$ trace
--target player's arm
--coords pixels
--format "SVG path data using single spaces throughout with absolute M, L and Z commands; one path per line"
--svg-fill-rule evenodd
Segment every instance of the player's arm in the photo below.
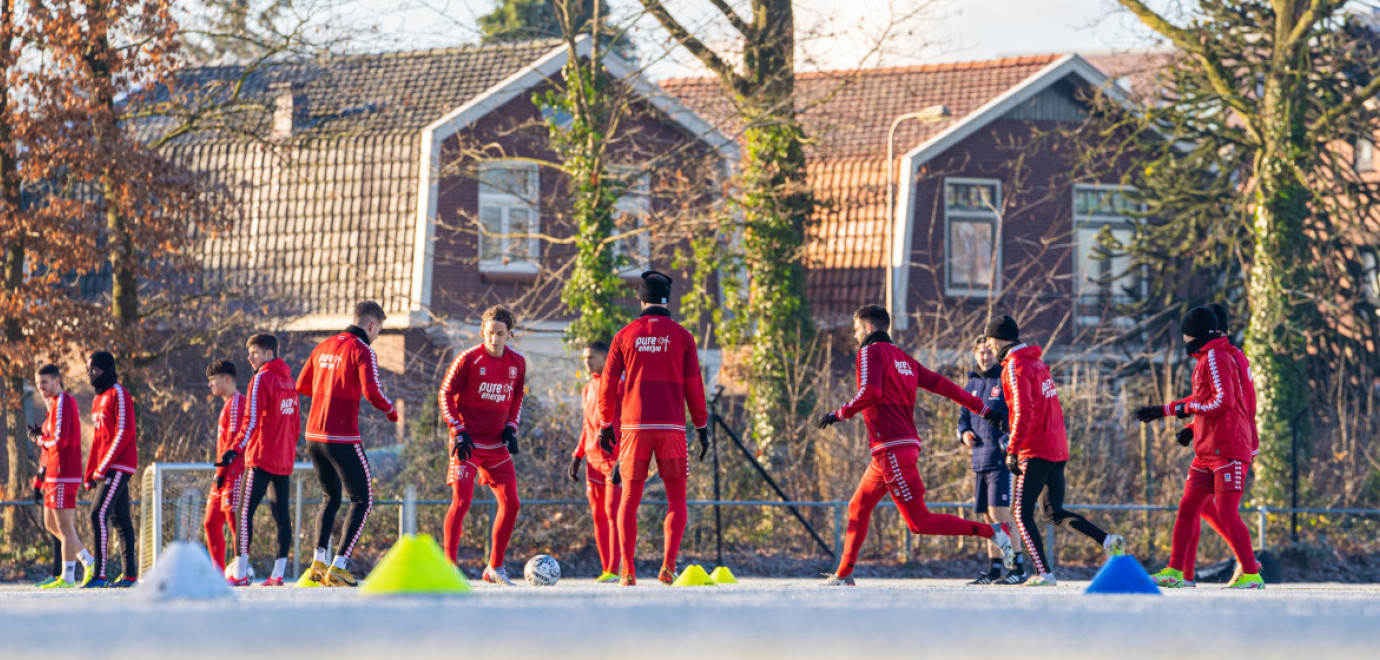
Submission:
M 883 391 L 882 383 L 884 378 L 881 372 L 882 365 L 871 345 L 860 348 L 855 363 L 855 372 L 859 389 L 854 398 L 839 409 L 834 415 L 843 420 L 849 419 L 873 405 L 881 399 Z
M 124 436 L 129 420 L 127 421 L 125 400 L 126 394 L 124 388 L 116 385 L 115 390 L 114 404 L 117 410 L 117 427 L 109 448 L 100 461 L 93 476 L 98 479 L 104 477 L 110 463 L 117 454 L 124 440 Z
M 52 435 L 42 434 L 37 438 L 37 443 L 42 449 L 49 450 L 61 446 L 65 447 L 63 430 L 65 426 L 65 418 L 68 411 L 66 411 L 65 395 L 61 394 L 57 397 L 56 410 L 54 417 L 55 423 Z
M 522 359 L 519 369 L 518 376 L 514 385 L 514 391 L 505 423 L 505 427 L 515 429 L 521 424 L 521 415 L 525 391 L 526 359 Z
M 961 441 L 967 433 L 973 433 L 972 420 L 972 413 L 966 408 L 961 408 L 959 412 L 957 427 L 957 436 Z
M 911 360 L 911 367 L 917 370 L 918 384 L 920 388 L 948 399 L 958 404 L 968 411 L 972 412 L 980 416 L 986 416 L 990 412 L 987 406 L 978 398 L 947 378 L 926 368 L 917 361 Z
M 688 340 L 685 357 L 683 361 L 683 388 L 692 423 L 697 430 L 707 429 L 708 417 L 704 382 L 699 363 L 696 343 L 693 337 L 686 331 L 686 336 Z
M 378 370 L 376 353 L 369 346 L 363 346 L 364 353 L 359 361 L 358 370 L 359 379 L 363 386 L 366 398 L 375 408 L 385 413 L 390 421 L 397 422 L 397 414 L 393 402 L 383 394 Z
M 621 333 L 614 337 L 600 382 L 599 408 L 600 428 L 608 428 L 612 426 L 617 417 L 621 400 L 620 384 L 623 378 L 626 366 L 624 360 L 620 338 Z
M 315 367 L 317 360 L 317 352 L 315 349 L 299 372 L 296 384 L 296 389 L 298 393 L 309 398 L 313 397 L 313 383 Z
M 1009 410 L 1008 425 L 1009 423 L 1007 454 L 1011 456 L 1018 455 L 1026 441 L 1029 430 L 1029 419 L 1033 405 L 1033 394 L 1031 390 L 1034 384 L 1024 377 L 1024 368 L 1013 360 L 1003 371 L 1002 377 L 1007 395 Z
M 443 420 L 447 425 L 453 435 L 465 430 L 465 422 L 456 402 L 456 393 L 463 391 L 468 375 L 468 363 L 465 352 L 461 352 L 453 361 L 442 383 L 438 396 L 438 403 Z
M 1240 396 L 1238 378 L 1239 368 L 1234 360 L 1224 355 L 1222 350 L 1210 349 L 1203 359 L 1207 363 L 1206 376 L 1201 382 L 1194 382 L 1194 394 L 1182 405 L 1184 412 L 1192 415 L 1213 418 L 1225 415 L 1232 404 Z
M 251 380 L 247 395 L 247 410 L 241 415 L 232 414 L 231 428 L 235 430 L 233 435 L 234 441 L 232 447 L 233 451 L 243 454 L 250 438 L 260 424 L 260 418 L 266 409 L 267 396 L 260 384 L 262 372 L 258 372 Z M 232 418 L 242 417 L 242 423 L 237 424 Z

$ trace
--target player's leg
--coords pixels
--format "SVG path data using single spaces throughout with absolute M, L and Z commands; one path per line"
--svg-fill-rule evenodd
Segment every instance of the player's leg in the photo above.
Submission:
M 843 550 L 839 566 L 826 584 L 844 580 L 850 584 L 860 550 L 866 538 L 871 514 L 874 508 L 887 493 L 886 487 L 879 471 L 870 466 L 862 478 L 849 503 L 848 518 Z
M 100 482 L 90 513 L 90 520 L 93 536 L 95 568 L 93 581 L 89 582 L 86 586 L 98 587 L 105 586 L 108 579 L 107 572 L 109 537 L 109 516 L 112 504 L 116 494 L 113 482 L 113 476 L 109 476 L 104 480 Z
M 1030 556 L 1034 573 L 1041 580 L 1033 580 L 1030 584 L 1053 584 L 1053 578 L 1045 553 L 1036 513 L 1038 501 L 1053 463 L 1042 459 L 1032 458 L 1022 462 L 1021 474 L 1016 475 L 1012 497 L 1015 518 L 1019 535 Z
M 658 442 L 654 450 L 659 474 L 664 484 L 668 502 L 668 510 L 663 524 L 664 539 L 662 568 L 658 578 L 664 583 L 668 577 L 673 583 L 676 575 L 678 554 L 688 522 L 687 485 L 689 468 L 688 457 L 688 439 L 683 432 L 659 433 Z
M 1254 555 L 1250 533 L 1239 513 L 1240 503 L 1244 494 L 1244 481 L 1250 465 L 1241 461 L 1233 460 L 1214 468 L 1214 501 L 1217 511 L 1217 518 L 1223 523 L 1223 530 L 1236 558 L 1242 575 L 1229 584 L 1229 588 L 1264 588 L 1264 583 L 1259 576 L 1260 568 Z
M 621 564 L 622 549 L 618 534 L 618 513 L 623 491 L 622 487 L 613 483 L 611 476 L 613 470 L 610 469 L 603 486 L 604 492 L 604 515 L 607 522 L 606 534 L 607 534 L 606 542 L 609 548 L 608 576 L 604 578 L 609 581 L 616 581 Z
M 137 538 L 133 524 L 128 483 L 130 475 L 117 472 L 115 478 L 116 484 L 115 488 L 116 492 L 110 511 L 111 520 L 115 525 L 120 538 L 122 557 L 123 579 L 115 582 L 110 586 L 123 587 L 132 586 L 138 577 L 139 568 L 136 560 Z
M 594 535 L 601 564 L 601 572 L 597 579 L 603 578 L 617 569 L 611 561 L 613 553 L 613 538 L 610 532 L 611 520 L 608 514 L 609 509 L 607 499 L 609 495 L 604 477 L 591 462 L 586 461 L 586 493 L 594 529 Z
M 236 536 L 236 558 L 230 583 L 235 586 L 248 586 L 249 554 L 253 536 L 253 517 L 267 491 L 269 483 L 268 475 L 258 467 L 245 471 L 244 482 L 245 495 L 238 514 L 238 530 Z
M 225 562 L 226 542 L 224 534 L 224 527 L 227 521 L 225 513 L 222 507 L 222 499 L 217 491 L 212 490 L 208 498 L 203 519 L 203 528 L 205 533 L 206 545 L 212 561 L 218 570 L 224 573 L 226 567 Z
M 513 532 L 520 507 L 515 476 L 510 474 L 506 478 L 500 477 L 495 481 L 491 481 L 489 485 L 496 502 L 496 512 L 491 531 L 491 551 L 487 566 L 491 569 L 490 573 L 500 573 L 506 578 L 505 558 L 507 548 Z
M 308 442 L 308 453 L 322 491 L 322 500 L 317 519 L 317 534 L 313 565 L 310 570 L 310 580 L 318 582 L 322 581 L 328 568 L 330 542 L 342 496 L 342 486 L 340 476 L 330 454 L 331 443 L 317 442 Z
M 291 548 L 293 537 L 292 522 L 289 511 L 289 496 L 290 475 L 272 475 L 264 472 L 265 480 L 271 485 L 270 509 L 275 525 L 277 542 L 275 560 L 271 575 L 263 584 L 269 586 L 281 586 Z
M 929 512 L 924 498 L 925 488 L 918 471 L 918 448 L 905 448 L 897 451 L 886 451 L 876 455 L 881 461 L 887 489 L 911 532 L 915 534 L 950 536 L 977 536 L 988 539 L 1000 538 L 996 533 L 1001 530 L 994 525 L 947 514 L 937 514 Z M 1004 554 L 1010 554 L 1009 538 L 998 544 L 1004 546 Z
M 345 586 L 357 586 L 358 582 L 348 568 L 350 558 L 361 536 L 373 503 L 372 483 L 369 463 L 361 445 L 356 443 L 330 445 L 331 457 L 341 478 L 344 490 L 351 503 L 340 549 L 332 561 L 328 577 L 335 584 Z
M 51 539 L 50 548 L 52 553 L 46 578 L 35 585 L 41 588 L 51 585 L 62 579 L 63 573 L 63 552 L 61 534 L 56 520 L 55 510 L 47 507 L 45 501 L 41 506 L 44 528 L 49 534 Z M 47 485 L 44 485 L 44 495 L 46 500 Z
M 1196 545 L 1199 539 L 1200 522 L 1199 517 L 1203 508 L 1212 497 L 1211 484 L 1195 479 L 1196 468 L 1190 468 L 1190 474 L 1186 480 L 1174 523 L 1171 538 L 1171 553 L 1167 569 L 1152 576 L 1158 585 L 1166 587 L 1181 587 L 1192 586 L 1195 576 Z
M 470 462 L 460 462 L 452 460 L 447 481 L 452 485 L 452 501 L 445 517 L 443 533 L 443 550 L 452 563 L 458 565 L 458 551 L 463 531 L 463 521 L 472 503 L 476 476 L 476 467 Z
M 638 530 L 637 516 L 651 460 L 651 448 L 644 433 L 624 431 L 619 444 L 619 468 L 622 479 L 622 496 L 618 506 L 617 533 L 622 562 L 620 574 L 620 584 L 628 586 L 636 584 L 636 566 L 635 553 Z
M 1095 541 L 1111 554 L 1120 554 L 1120 548 L 1125 545 L 1120 536 L 1108 534 L 1081 515 L 1067 510 L 1063 508 L 1066 486 L 1064 470 L 1066 462 L 1061 461 L 1052 464 L 1045 483 L 1043 513 L 1046 521 L 1059 527 L 1075 531 Z
M 83 545 L 77 532 L 75 520 L 75 493 L 63 493 L 67 500 L 62 508 L 51 510 L 61 535 L 62 573 L 64 581 L 74 585 L 83 583 L 93 574 L 94 564 L 93 558 Z M 84 573 L 79 582 L 75 575 L 77 561 L 83 563 Z M 71 486 L 63 485 L 64 491 Z

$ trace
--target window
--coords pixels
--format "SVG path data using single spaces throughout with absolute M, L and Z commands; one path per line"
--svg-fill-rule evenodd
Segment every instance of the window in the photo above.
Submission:
M 1356 140 L 1354 152 L 1354 167 L 1357 172 L 1367 172 L 1374 171 L 1374 144 L 1371 139 L 1364 137 L 1360 137 Z
M 1102 246 L 1098 236 L 1107 231 L 1113 240 L 1121 246 L 1129 246 L 1134 234 L 1132 219 L 1141 207 L 1127 198 L 1122 187 L 1111 185 L 1076 185 L 1073 190 L 1074 224 L 1076 243 L 1076 283 L 1080 306 L 1084 308 L 1079 316 L 1081 321 L 1095 324 L 1100 318 L 1101 308 L 1109 304 L 1129 301 L 1128 289 L 1133 291 L 1144 285 L 1138 278 L 1134 280 L 1125 277 L 1132 265 L 1132 258 L 1123 252 L 1110 256 Z
M 636 168 L 615 166 L 610 169 L 612 175 L 629 180 L 622 196 L 618 199 L 614 213 L 614 233 L 619 234 L 646 227 L 651 213 L 651 197 L 647 174 L 636 175 Z M 650 267 L 650 236 L 645 232 L 639 232 L 614 242 L 614 256 L 625 265 L 618 270 L 622 277 L 636 277 Z
M 496 161 L 481 163 L 479 179 L 479 217 L 483 231 L 479 237 L 480 270 L 485 273 L 502 274 L 535 275 L 538 269 L 539 243 L 535 235 L 539 232 L 538 171 L 537 165 L 511 161 Z
M 999 248 L 1001 195 L 1000 182 L 993 180 L 945 179 L 945 194 L 946 296 L 982 296 L 995 295 L 1000 289 L 1001 252 Z
M 1365 247 L 1360 249 L 1360 255 L 1362 270 L 1362 291 L 1367 301 L 1374 305 L 1380 305 L 1380 262 L 1377 258 L 1376 249 Z

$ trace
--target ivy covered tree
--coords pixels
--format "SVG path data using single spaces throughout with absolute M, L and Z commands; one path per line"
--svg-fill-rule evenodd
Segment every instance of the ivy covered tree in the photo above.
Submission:
M 1350 12 L 1345 2 L 1328 0 L 1203 0 L 1185 5 L 1180 16 L 1166 16 L 1137 0 L 1117 0 L 1177 49 L 1150 99 L 1130 113 L 1110 109 L 1114 127 L 1103 135 L 1150 157 L 1130 182 L 1156 222 L 1147 222 L 1127 250 L 1149 271 L 1154 285 L 1148 307 L 1171 305 L 1190 289 L 1218 298 L 1240 292 L 1249 308 L 1246 348 L 1256 382 L 1261 451 L 1257 464 L 1262 496 L 1276 504 L 1287 491 L 1293 443 L 1306 445 L 1311 434 L 1310 405 L 1338 365 L 1331 364 L 1346 355 L 1367 354 L 1377 337 L 1372 293 L 1366 294 L 1364 248 L 1375 243 L 1376 184 L 1361 172 L 1373 163 L 1358 161 L 1353 146 L 1369 144 L 1380 122 L 1374 99 L 1380 90 L 1380 37 L 1368 17 Z
M 726 297 L 727 313 L 720 324 L 720 338 L 728 347 L 750 347 L 747 359 L 748 410 L 754 439 L 772 456 L 778 456 L 799 430 L 792 424 L 811 415 L 811 403 L 792 396 L 790 384 L 813 341 L 815 330 L 805 294 L 805 272 L 802 256 L 814 201 L 806 176 L 805 135 L 796 117 L 794 101 L 794 14 L 791 0 L 751 0 L 750 22 L 721 0 L 710 1 L 742 40 L 741 62 L 735 63 L 711 48 L 674 17 L 661 0 L 639 0 L 678 44 L 697 58 L 732 95 L 743 126 L 745 152 L 739 179 L 739 226 L 728 227 L 724 234 L 735 237 L 732 253 L 724 255 L 725 285 L 742 284 Z
M 498 0 L 492 12 L 478 17 L 482 43 L 488 44 L 541 39 L 564 39 L 571 34 L 595 34 L 597 24 L 601 42 L 626 58 L 633 54 L 633 44 L 626 32 L 610 24 L 608 5 L 597 0 Z

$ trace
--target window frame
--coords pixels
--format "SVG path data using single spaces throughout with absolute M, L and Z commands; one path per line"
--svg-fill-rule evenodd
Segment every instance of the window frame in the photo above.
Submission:
M 1093 292 L 1084 289 L 1090 284 L 1082 271 L 1083 246 L 1081 239 L 1081 230 L 1091 228 L 1100 233 L 1103 227 L 1111 227 L 1113 231 L 1121 229 L 1134 231 L 1133 217 L 1111 213 L 1091 213 L 1080 217 L 1078 211 L 1078 192 L 1088 190 L 1118 192 L 1124 193 L 1135 189 L 1130 186 L 1105 183 L 1079 183 L 1072 186 L 1070 192 L 1074 255 L 1073 261 L 1075 290 L 1074 298 L 1077 305 L 1101 305 L 1107 302 L 1116 303 L 1130 302 L 1130 297 L 1114 284 L 1107 288 L 1099 288 Z M 1138 276 L 1137 285 L 1143 296 L 1148 284 L 1142 271 Z M 1100 322 L 1100 317 L 1087 317 L 1079 313 L 1078 319 L 1085 324 Z M 1144 204 L 1136 204 L 1136 212 L 1144 212 Z
M 481 231 L 477 236 L 476 244 L 480 273 L 487 275 L 499 275 L 535 277 L 540 271 L 540 241 L 536 236 L 540 231 L 541 224 L 540 185 L 540 167 L 535 163 L 513 159 L 481 161 L 478 168 L 477 187 L 477 217 L 482 228 L 484 210 L 496 207 L 501 210 L 499 234 L 516 233 L 511 231 L 510 214 L 513 209 L 526 209 L 528 217 L 527 259 L 519 260 L 511 258 L 505 263 L 502 257 L 495 259 L 485 259 L 486 240 L 500 240 L 498 252 L 502 255 L 511 251 L 509 242 L 523 239 L 507 237 L 487 238 Z M 532 199 L 525 199 L 523 195 L 512 191 L 498 191 L 485 183 L 485 173 L 497 169 L 527 171 L 531 185 L 527 192 Z
M 942 205 L 944 216 L 944 295 L 951 297 L 962 297 L 995 298 L 1001 294 L 1003 281 L 1003 257 L 1001 208 L 1003 201 L 1002 181 L 998 179 L 958 177 L 944 177 L 941 182 Z M 954 243 L 952 236 L 952 226 L 955 219 L 964 222 L 988 222 L 992 228 L 993 253 L 993 281 L 989 287 L 973 287 L 955 284 L 953 280 L 954 271 L 952 267 Z M 992 186 L 995 192 L 992 211 L 951 211 L 949 201 L 949 184 Z
M 1353 167 L 1357 173 L 1361 173 L 1374 172 L 1376 169 L 1374 160 L 1375 142 L 1370 136 L 1358 136 L 1353 145 Z M 1365 145 L 1364 150 L 1361 145 Z

